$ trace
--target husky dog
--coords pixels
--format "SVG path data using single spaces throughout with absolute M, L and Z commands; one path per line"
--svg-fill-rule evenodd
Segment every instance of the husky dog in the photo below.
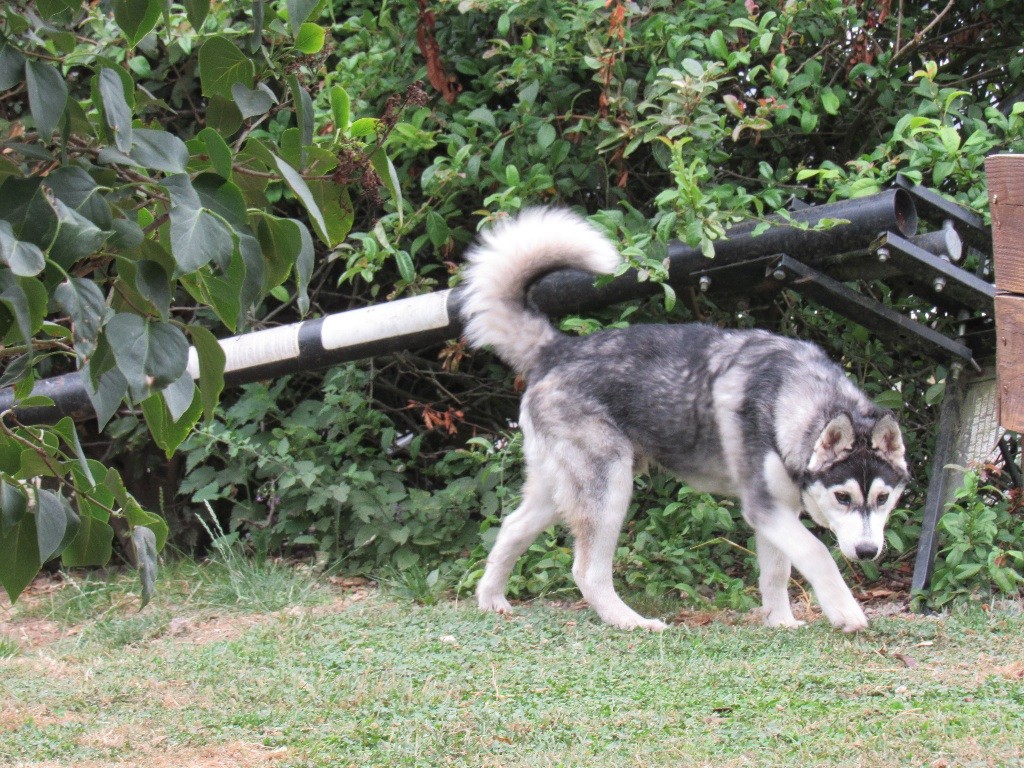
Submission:
M 469 252 L 460 308 L 471 347 L 490 346 L 527 381 L 520 409 L 527 472 L 521 505 L 503 521 L 476 593 L 481 610 L 510 612 L 504 589 L 515 561 L 540 533 L 555 522 L 566 522 L 574 535 L 573 576 L 584 598 L 606 623 L 623 628 L 665 629 L 663 621 L 642 617 L 624 603 L 613 588 L 613 556 L 632 493 L 634 469 L 654 462 L 698 489 L 739 498 L 744 518 L 755 531 L 764 619 L 768 626 L 797 627 L 787 591 L 792 565 L 807 579 L 831 624 L 849 633 L 867 627 L 867 620 L 827 549 L 799 519 L 802 510 L 836 535 L 841 552 L 851 560 L 873 560 L 883 551 L 883 528 L 908 479 L 903 440 L 894 415 L 873 405 L 817 346 L 757 330 L 726 330 L 701 324 L 643 325 L 573 337 L 560 333 L 543 314 L 525 305 L 526 289 L 533 280 L 557 268 L 577 268 L 596 273 L 612 272 L 622 259 L 611 243 L 581 217 L 561 209 L 530 209 L 487 230 Z

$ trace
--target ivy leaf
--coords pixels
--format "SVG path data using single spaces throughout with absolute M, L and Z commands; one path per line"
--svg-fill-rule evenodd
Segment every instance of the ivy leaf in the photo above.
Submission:
M 202 413 L 201 397 L 196 396 L 194 384 L 189 376 L 192 386 L 193 398 L 177 420 L 173 416 L 167 402 L 167 389 L 141 402 L 144 417 L 156 444 L 163 449 L 169 460 L 177 448 L 192 430 Z M 172 388 L 171 397 L 177 397 Z
M 40 570 L 42 564 L 40 559 L 35 520 L 35 515 L 25 514 L 17 525 L 7 530 L 0 529 L 0 581 L 12 602 L 16 601 L 19 596 Z
M 162 8 L 162 0 L 112 0 L 111 4 L 116 22 L 124 34 L 129 46 L 134 48 L 154 27 L 159 18 Z
M 132 531 L 132 541 L 139 570 L 141 585 L 141 602 L 139 610 L 141 611 L 150 601 L 155 591 L 155 586 L 158 569 L 157 552 L 157 539 L 152 529 L 146 526 L 139 525 L 134 527 Z
M 185 173 L 166 178 L 163 183 L 170 193 L 172 205 L 170 212 L 170 234 L 172 255 L 179 270 L 184 274 L 192 273 L 214 260 L 221 268 L 227 268 L 235 249 L 233 233 L 223 219 L 205 208 L 198 194 Z
M 46 178 L 46 183 L 55 197 L 79 213 L 102 230 L 111 230 L 115 225 L 110 207 L 102 193 L 103 189 L 85 169 L 74 165 L 65 165 L 51 172 Z
M 180 377 L 165 388 L 160 394 L 163 399 L 173 423 L 179 421 L 192 404 L 196 391 L 195 382 L 187 369 Z
M 81 494 L 79 495 L 80 525 L 76 534 L 61 554 L 62 564 L 66 567 L 100 567 L 109 563 L 112 553 L 113 528 L 106 522 L 88 514 L 80 514 L 84 506 Z
M 26 60 L 25 65 L 25 72 L 30 112 L 41 136 L 47 142 L 51 140 L 53 133 L 65 112 L 68 95 L 68 87 L 62 75 L 53 65 L 35 60 Z
M 209 12 L 210 6 L 210 0 L 182 0 L 182 5 L 184 6 L 188 20 L 195 31 L 201 31 Z
M 274 159 L 281 174 L 287 184 L 298 198 L 308 213 L 320 238 L 329 245 L 331 244 L 328 234 L 328 229 L 322 213 L 303 177 L 285 161 L 275 155 Z
M 19 335 L 15 338 L 30 344 L 32 336 L 42 325 L 45 316 L 48 293 L 42 283 L 31 277 L 17 277 L 9 270 L 0 268 L 0 304 L 5 305 L 12 315 Z M 0 328 L 0 339 L 10 341 L 13 329 Z
M 197 136 L 204 142 L 207 154 L 214 171 L 225 180 L 232 178 L 233 162 L 233 156 L 231 148 L 220 134 L 209 126 L 201 130 Z
M 25 59 L 14 46 L 5 42 L 0 45 L 0 91 L 10 90 L 24 81 L 24 67 Z
M 95 282 L 86 278 L 70 277 L 54 289 L 54 299 L 63 311 L 70 316 L 72 323 L 73 338 L 76 351 L 84 359 L 88 359 L 95 350 L 102 324 L 107 312 L 104 295 Z
M 141 167 L 170 174 L 185 173 L 189 159 L 189 150 L 181 139 L 166 131 L 140 128 L 133 131 L 133 140 L 130 156 Z
M 10 223 L 5 220 L 0 220 L 0 261 L 7 265 L 15 275 L 27 277 L 40 273 L 45 268 L 45 257 L 41 249 L 33 243 L 21 241 L 15 237 Z
M 102 68 L 99 77 L 99 89 L 102 101 L 105 121 L 113 132 L 116 146 L 122 152 L 127 153 L 131 151 L 133 143 L 132 138 L 132 112 L 125 97 L 124 86 L 120 76 L 116 71 L 110 68 Z
M 250 57 L 245 54 L 229 39 L 218 34 L 209 38 L 201 47 L 199 53 L 199 68 L 202 94 L 208 97 L 221 96 L 227 99 L 232 99 L 232 86 L 237 83 L 248 89 L 252 89 L 255 75 L 255 67 Z
M 151 303 L 165 321 L 169 319 L 172 294 L 170 277 L 162 264 L 152 259 L 142 259 L 136 263 L 135 287 L 141 295 Z
M 204 419 L 208 422 L 212 421 L 219 398 L 224 386 L 224 372 L 226 356 L 218 341 L 208 329 L 199 325 L 190 325 L 187 330 L 192 339 L 194 350 L 194 360 L 190 357 L 190 371 L 197 374 L 202 400 Z
M 27 511 L 27 496 L 18 486 L 9 484 L 0 479 L 0 534 L 18 524 L 22 519 Z
M 91 368 L 93 361 L 89 361 L 82 369 L 80 374 L 84 383 L 87 395 L 97 416 L 98 429 L 102 430 L 106 425 L 120 406 L 128 392 L 128 384 L 127 380 L 118 368 L 112 368 L 100 374 L 94 386 Z
M 54 239 L 47 250 L 50 258 L 66 269 L 73 263 L 91 255 L 98 251 L 109 237 L 111 233 L 100 230 L 94 223 L 55 197 L 52 201 L 52 207 L 57 219 L 57 229 Z
M 45 563 L 61 550 L 77 533 L 79 523 L 77 515 L 63 496 L 44 489 L 37 489 L 35 513 L 39 562 Z
M 330 91 L 330 101 L 335 130 L 337 134 L 342 134 L 348 129 L 350 121 L 350 98 L 346 90 L 340 86 L 333 86 Z
M 323 49 L 326 35 L 326 30 L 317 24 L 313 23 L 302 23 L 295 37 L 295 47 L 304 54 L 311 55 L 318 53 Z
M 162 389 L 178 379 L 186 369 L 188 358 L 188 342 L 179 328 L 169 323 L 150 321 L 131 313 L 122 312 L 115 315 L 105 326 L 104 332 L 118 366 L 124 376 L 134 399 L 139 401 L 148 396 L 150 392 Z
M 297 35 L 300 31 L 302 23 L 306 21 L 315 7 L 317 6 L 319 0 L 287 0 L 288 22 L 293 35 Z
M 274 104 L 278 103 L 276 95 L 265 83 L 258 83 L 255 89 L 251 89 L 238 82 L 231 84 L 231 95 L 243 118 L 244 119 L 265 114 Z

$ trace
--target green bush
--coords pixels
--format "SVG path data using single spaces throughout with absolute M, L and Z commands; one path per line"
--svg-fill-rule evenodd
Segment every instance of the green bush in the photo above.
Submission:
M 964 473 L 964 481 L 939 522 L 943 540 L 938 551 L 931 588 L 926 596 L 918 596 L 929 608 L 938 609 L 955 602 L 1019 597 L 1024 587 L 1024 511 L 1019 490 L 1008 494 L 994 485 L 983 481 L 979 471 L 969 471 Z

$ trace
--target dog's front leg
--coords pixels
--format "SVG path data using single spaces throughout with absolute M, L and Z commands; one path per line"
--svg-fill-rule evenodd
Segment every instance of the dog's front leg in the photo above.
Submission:
M 866 628 L 868 623 L 866 616 L 843 579 L 827 547 L 804 526 L 795 512 L 781 507 L 777 507 L 767 514 L 752 516 L 759 542 L 763 539 L 780 551 L 795 566 L 811 585 L 825 615 L 833 625 L 846 632 L 854 632 Z
M 779 549 L 761 532 L 757 532 L 756 536 L 759 567 L 759 585 L 762 598 L 764 622 L 769 627 L 795 628 L 805 625 L 804 621 L 797 620 L 793 615 L 788 590 L 788 585 L 791 573 L 791 564 L 789 558 Z

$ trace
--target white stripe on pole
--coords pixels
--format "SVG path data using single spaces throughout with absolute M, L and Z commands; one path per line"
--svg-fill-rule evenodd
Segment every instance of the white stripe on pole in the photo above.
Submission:
M 328 316 L 324 318 L 321 330 L 321 344 L 326 351 L 359 345 L 445 327 L 450 323 L 447 304 L 451 289 L 393 301 Z
M 302 323 L 296 323 L 218 340 L 226 356 L 224 373 L 244 369 L 300 357 L 299 336 Z M 193 346 L 189 351 L 188 373 L 196 380 L 199 376 L 198 356 Z

